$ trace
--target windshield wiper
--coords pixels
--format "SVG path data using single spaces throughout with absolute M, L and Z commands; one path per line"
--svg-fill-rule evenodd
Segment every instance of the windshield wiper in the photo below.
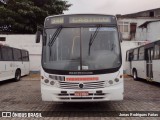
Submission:
M 98 33 L 101 26 L 98 26 L 96 29 L 96 30 L 93 35 L 91 33 L 90 41 L 89 42 L 89 46 L 88 55 L 90 55 L 90 50 L 93 43 Z
M 52 50 L 53 49 L 51 49 L 56 40 L 60 33 L 62 29 L 62 26 L 59 26 L 52 36 L 50 40 L 49 39 L 48 47 L 49 45 L 50 55 L 49 59 L 51 62 Z
M 57 29 L 49 41 L 48 46 L 51 46 L 49 47 L 53 46 L 53 45 L 60 33 L 62 29 L 62 26 L 58 27 Z

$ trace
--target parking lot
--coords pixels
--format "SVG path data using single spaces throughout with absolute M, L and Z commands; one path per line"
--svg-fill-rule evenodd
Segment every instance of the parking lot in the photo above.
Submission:
M 61 112 L 61 116 L 56 117 L 56 119 L 67 119 L 71 118 L 78 119 L 93 119 L 86 117 L 88 113 L 89 112 L 94 113 L 104 111 L 160 111 L 160 84 L 156 83 L 151 83 L 144 80 L 135 81 L 131 78 L 125 78 L 124 89 L 125 89 L 124 96 L 124 100 L 122 101 L 117 101 L 97 103 L 64 103 L 46 102 L 42 102 L 41 98 L 40 89 L 40 80 L 28 80 L 24 78 L 22 80 L 18 82 L 14 82 L 11 80 L 3 82 L 0 82 L 0 111 L 57 111 Z M 72 115 L 62 114 L 67 111 L 72 113 Z M 134 118 L 124 118 L 127 119 L 136 119 Z M 116 118 L 119 119 L 125 119 L 123 118 Z M 147 118 L 148 120 L 152 118 L 150 118 Z M 96 116 L 93 118 L 96 119 Z M 153 118 L 154 119 L 159 119 L 157 118 Z M 100 118 L 103 119 L 103 117 Z M 50 119 L 52 118 L 47 118 Z

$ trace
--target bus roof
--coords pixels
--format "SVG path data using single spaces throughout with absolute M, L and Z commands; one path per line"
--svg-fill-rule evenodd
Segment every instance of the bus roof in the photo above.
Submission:
M 144 45 L 143 45 L 133 48 L 132 48 L 126 51 L 128 52 L 129 51 L 134 51 L 132 50 L 137 49 L 143 47 L 146 49 L 152 47 L 154 47 L 155 44 L 160 44 L 160 40 L 155 41 Z
M 90 13 L 92 14 L 89 13 L 87 14 L 65 14 L 53 15 L 47 16 L 46 19 L 51 17 L 55 17 L 66 16 L 70 16 L 83 15 L 97 15 L 108 16 L 117 17 L 113 15 L 103 14 L 96 14 Z

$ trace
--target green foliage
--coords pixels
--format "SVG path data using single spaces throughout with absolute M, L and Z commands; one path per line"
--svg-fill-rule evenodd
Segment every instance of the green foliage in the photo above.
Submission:
M 71 5 L 66 2 L 68 1 L 58 0 L 11 0 L 6 4 L 4 4 L 0 3 L 0 33 L 4 33 L 11 34 L 9 33 L 28 34 L 32 34 L 36 32 L 37 28 L 37 26 L 43 26 L 43 23 L 46 16 L 52 15 L 63 14 L 63 11 L 68 9 Z

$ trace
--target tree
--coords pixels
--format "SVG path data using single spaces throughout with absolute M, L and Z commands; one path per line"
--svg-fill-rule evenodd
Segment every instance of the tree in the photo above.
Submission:
M 68 9 L 71 5 L 72 4 L 68 4 L 67 1 L 57 0 L 11 0 L 6 4 L 4 4 L 0 3 L 0 33 L 6 33 L 10 34 L 11 33 L 28 34 L 32 34 L 36 32 L 37 28 L 37 26 L 42 26 L 45 18 L 46 17 L 50 15 L 64 14 L 63 13 L 63 11 Z

